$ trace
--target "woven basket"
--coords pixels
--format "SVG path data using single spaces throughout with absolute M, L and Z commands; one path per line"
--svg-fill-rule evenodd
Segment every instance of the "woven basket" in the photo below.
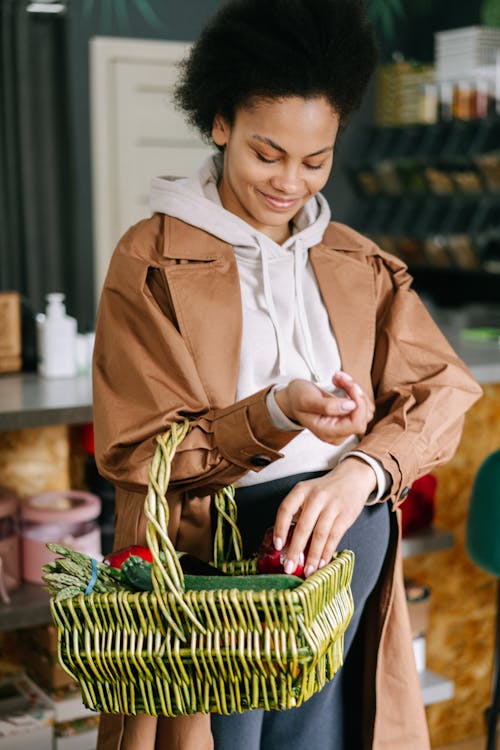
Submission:
M 153 555 L 153 592 L 78 595 L 61 601 L 51 600 L 51 610 L 58 633 L 58 654 L 61 665 L 79 684 L 86 707 L 110 713 L 176 716 L 198 712 L 232 713 L 255 709 L 288 709 L 302 704 L 330 680 L 343 662 L 343 636 L 354 610 L 350 585 L 355 554 L 345 551 L 294 589 L 255 592 L 246 590 L 184 591 L 182 570 L 167 534 L 168 506 L 165 498 L 173 455 L 190 427 L 188 422 L 173 426 L 169 432 L 159 438 L 150 471 L 145 513 L 148 519 L 147 540 Z M 223 561 L 224 556 L 241 557 L 241 539 L 235 523 L 234 490 L 227 488 L 217 494 L 218 522 L 214 544 L 214 563 L 234 575 L 255 573 L 255 560 Z

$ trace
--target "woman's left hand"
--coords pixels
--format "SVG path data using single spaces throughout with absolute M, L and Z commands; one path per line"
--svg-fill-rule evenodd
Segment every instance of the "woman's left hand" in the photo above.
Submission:
M 292 520 L 297 519 L 285 561 L 285 572 L 291 572 L 296 568 L 309 540 L 310 544 L 304 566 L 306 577 L 329 562 L 335 553 L 341 538 L 359 516 L 368 498 L 376 487 L 375 473 L 368 463 L 357 457 L 348 457 L 329 473 L 321 477 L 300 482 L 289 493 L 279 506 L 274 527 L 274 544 L 277 549 L 281 549 L 287 537 Z

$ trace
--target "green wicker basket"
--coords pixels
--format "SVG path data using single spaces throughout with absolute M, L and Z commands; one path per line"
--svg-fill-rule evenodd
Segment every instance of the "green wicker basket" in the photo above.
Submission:
M 200 712 L 230 713 L 256 709 L 287 709 L 300 705 L 324 686 L 341 666 L 343 658 L 343 636 L 354 610 L 350 585 L 355 555 L 347 549 L 294 589 L 255 592 L 246 590 L 184 591 L 182 570 L 167 534 L 168 506 L 165 498 L 174 451 L 189 430 L 189 422 L 173 426 L 169 432 L 157 438 L 157 448 L 150 469 L 145 511 L 148 520 L 147 541 L 153 555 L 153 592 L 77 595 L 61 601 L 51 600 L 52 616 L 58 631 L 58 652 L 61 665 L 79 684 L 86 707 L 108 713 L 178 716 Z M 255 560 L 222 560 L 228 555 L 241 559 L 241 540 L 235 522 L 234 490 L 227 488 L 216 495 L 218 522 L 214 545 L 214 563 L 235 575 L 255 573 Z

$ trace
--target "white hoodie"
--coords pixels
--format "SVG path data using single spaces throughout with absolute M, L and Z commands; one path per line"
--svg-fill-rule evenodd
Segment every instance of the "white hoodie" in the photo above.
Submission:
M 209 157 L 195 176 L 189 179 L 153 178 L 150 205 L 152 211 L 167 214 L 210 233 L 233 246 L 240 278 L 243 318 L 241 353 L 236 399 L 240 400 L 270 384 L 285 385 L 295 378 L 310 380 L 332 391 L 331 377 L 341 366 L 337 343 L 324 306 L 309 259 L 309 248 L 320 242 L 330 220 L 330 210 L 323 196 L 319 193 L 303 207 L 294 219 L 294 234 L 281 246 L 222 206 L 217 187 L 222 168 L 222 155 L 216 154 Z M 360 441 L 353 435 L 339 446 L 324 443 L 305 429 L 283 449 L 284 458 L 271 464 L 257 473 L 250 472 L 237 482 L 237 486 L 253 485 L 292 474 L 333 468 Z M 271 417 L 276 426 L 282 429 L 296 430 L 297 426 L 287 418 L 279 408 L 271 392 L 267 402 Z M 362 453 L 355 452 L 374 468 L 378 482 L 377 500 L 386 489 L 384 473 L 379 463 Z

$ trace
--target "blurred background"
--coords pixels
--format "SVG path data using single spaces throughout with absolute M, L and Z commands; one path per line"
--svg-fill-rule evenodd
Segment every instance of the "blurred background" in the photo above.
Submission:
M 118 238 L 129 225 L 148 215 L 149 182 L 154 175 L 190 175 L 210 150 L 186 125 L 172 104 L 171 93 L 180 61 L 206 21 L 224 4 L 222 0 L 0 0 L 0 531 L 0 716 L 5 717 L 23 692 L 40 689 L 38 715 L 31 711 L 32 733 L 14 747 L 89 750 L 95 745 L 96 721 L 70 689 L 70 680 L 57 665 L 57 648 L 48 607 L 33 561 L 45 542 L 70 538 L 92 546 L 94 556 L 110 551 L 113 535 L 114 489 L 98 475 L 93 457 L 91 359 L 96 307 L 109 260 Z M 468 414 L 460 447 L 451 462 L 417 483 L 403 507 L 405 572 L 415 647 L 433 748 L 482 749 L 494 670 L 498 571 L 484 570 L 471 560 L 466 540 L 477 473 L 487 459 L 500 451 L 500 0 L 367 0 L 367 11 L 377 27 L 381 61 L 362 105 L 338 140 L 332 177 L 325 190 L 335 220 L 346 222 L 406 261 L 429 311 L 483 387 L 484 395 Z M 40 364 L 41 333 L 52 313 L 58 313 L 67 356 Z M 71 522 L 75 502 L 88 508 L 85 522 Z M 13 741 L 0 721 L 0 750 L 11 750 Z M 500 507 L 500 485 L 486 482 L 488 496 Z M 17 683 L 19 670 L 30 675 L 33 683 Z

